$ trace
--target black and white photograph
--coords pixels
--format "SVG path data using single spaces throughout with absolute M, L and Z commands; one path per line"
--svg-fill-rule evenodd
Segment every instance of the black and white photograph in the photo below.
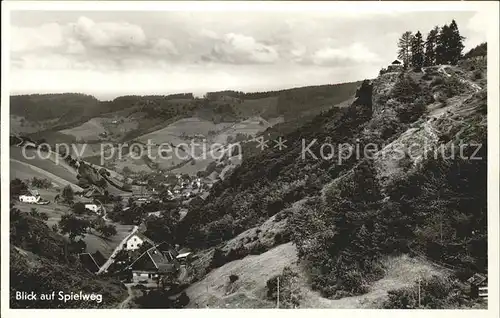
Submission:
M 34 1 L 29 5 L 10 1 L 2 4 L 2 163 L 2 316 L 23 315 L 19 309 L 120 309 L 131 314 L 130 309 L 293 309 L 398 309 L 401 315 L 417 310 L 447 309 L 477 317 L 498 317 L 498 176 L 498 80 L 499 4 L 494 1 L 420 2 L 409 5 L 403 1 L 345 2 L 104 2 L 83 3 Z

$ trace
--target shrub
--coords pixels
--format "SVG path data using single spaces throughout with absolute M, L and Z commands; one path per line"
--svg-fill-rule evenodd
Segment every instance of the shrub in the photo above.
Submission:
M 233 283 L 239 279 L 239 276 L 234 274 L 231 274 L 229 277 L 230 283 Z
M 476 70 L 475 72 L 474 70 L 473 77 L 476 80 L 482 79 L 483 76 L 482 71 L 478 70 Z
M 279 280 L 279 298 L 280 308 L 294 308 L 298 307 L 303 296 L 300 289 L 300 284 L 298 278 L 298 274 L 289 267 L 288 266 L 283 269 L 281 274 L 276 276 L 269 279 L 266 284 L 267 288 L 267 297 L 269 300 L 276 301 L 278 300 L 278 278 Z
M 393 97 L 397 100 L 404 103 L 407 102 L 413 102 L 417 97 L 421 95 L 421 87 L 409 76 L 402 73 L 401 74 L 396 81 L 392 90 L 391 95 Z
M 396 290 L 392 290 L 388 292 L 388 299 L 384 302 L 383 307 L 387 309 L 407 309 L 424 308 L 433 309 L 456 308 L 471 302 L 457 280 L 445 277 L 434 276 L 420 281 L 420 306 L 418 299 L 418 291 L 419 287 L 417 281 L 413 286 Z
M 445 82 L 443 78 L 439 76 L 436 77 L 432 80 L 430 85 L 433 87 L 434 86 L 436 86 L 444 84 L 444 82 Z
M 431 80 L 432 78 L 432 76 L 430 74 L 426 73 L 422 76 L 423 81 L 424 80 Z

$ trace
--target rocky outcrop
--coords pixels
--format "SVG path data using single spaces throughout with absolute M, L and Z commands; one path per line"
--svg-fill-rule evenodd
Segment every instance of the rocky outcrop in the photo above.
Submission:
M 355 101 L 354 99 L 353 105 L 365 105 L 371 107 L 372 107 L 372 96 L 373 84 L 368 80 L 364 80 L 361 85 L 357 90 L 355 96 Z

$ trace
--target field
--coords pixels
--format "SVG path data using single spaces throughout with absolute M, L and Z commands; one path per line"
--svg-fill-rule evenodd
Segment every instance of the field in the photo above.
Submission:
M 72 187 L 74 191 L 82 191 L 83 189 L 74 183 L 68 181 L 45 170 L 41 169 L 37 167 L 24 162 L 13 159 L 10 160 L 10 180 L 17 178 L 23 180 L 31 179 L 34 177 L 44 179 L 48 179 L 52 182 L 55 187 L 62 188 L 69 184 Z
M 119 116 L 113 116 L 111 117 L 95 117 L 79 126 L 59 131 L 61 133 L 75 137 L 78 142 L 93 141 L 104 139 L 118 140 L 124 136 L 127 132 L 135 130 L 139 128 L 139 119 L 130 118 Z M 99 136 L 105 133 L 106 137 Z
M 94 118 L 81 125 L 70 129 L 61 130 L 60 132 L 64 134 L 71 135 L 75 137 L 77 141 L 99 140 L 99 134 L 106 132 L 99 118 Z
M 58 163 L 56 165 L 56 155 L 52 153 L 48 159 L 43 159 L 37 155 L 37 151 L 30 149 L 26 149 L 26 158 L 23 154 L 21 148 L 17 147 L 10 147 L 10 158 L 18 161 L 23 162 L 36 167 L 43 170 L 64 180 L 71 183 L 76 184 L 78 181 L 76 177 L 77 174 L 75 170 L 67 165 L 63 160 L 58 160 Z M 44 156 L 49 154 L 42 153 L 43 157 Z
M 146 144 L 149 139 L 152 143 L 158 144 L 167 143 L 172 143 L 175 145 L 187 141 L 181 136 L 192 137 L 196 135 L 202 135 L 207 139 L 209 132 L 217 132 L 231 126 L 233 123 L 223 123 L 215 124 L 210 121 L 194 117 L 179 120 L 171 124 L 164 128 L 139 137 L 137 139 Z
M 186 173 L 194 176 L 198 171 L 204 171 L 208 165 L 219 157 L 216 150 L 213 156 L 210 152 L 216 144 L 223 145 L 227 145 L 228 137 L 235 138 L 239 133 L 250 137 L 255 135 L 278 123 L 283 121 L 282 117 L 273 118 L 268 121 L 260 117 L 256 116 L 237 123 L 222 123 L 216 124 L 210 121 L 194 117 L 179 120 L 162 129 L 150 133 L 136 138 L 142 143 L 161 144 L 165 144 L 176 146 L 180 144 L 190 144 L 192 140 L 196 143 L 194 147 L 190 148 L 188 152 L 179 151 L 179 157 L 172 153 L 172 159 L 163 159 L 153 160 L 158 164 L 159 168 L 176 173 Z M 123 169 L 127 164 L 132 171 L 149 171 L 148 167 L 139 160 L 132 160 L 129 158 L 115 161 L 117 170 Z M 152 146 L 152 152 L 153 156 L 157 156 L 158 152 L 158 148 Z M 193 160 L 183 158 L 188 157 L 188 153 L 199 157 Z
M 52 125 L 57 122 L 57 119 L 48 120 L 40 121 L 30 121 L 23 117 L 22 116 L 10 115 L 10 132 L 14 134 L 27 134 L 42 130 Z

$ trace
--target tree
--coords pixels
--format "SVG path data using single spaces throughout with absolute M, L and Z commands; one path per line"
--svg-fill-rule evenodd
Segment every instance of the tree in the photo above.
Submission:
M 439 27 L 436 26 L 429 32 L 425 43 L 425 49 L 424 66 L 431 66 L 436 64 L 436 48 L 439 31 Z
M 63 188 L 62 195 L 63 200 L 68 203 L 72 202 L 74 199 L 74 194 L 73 190 L 70 185 L 67 185 L 67 186 Z
M 412 40 L 411 49 L 412 56 L 411 58 L 411 62 L 414 68 L 420 69 L 423 65 L 424 59 L 424 49 L 422 37 L 422 34 L 418 31 L 415 35 Z
M 468 58 L 486 56 L 487 54 L 487 44 L 488 43 L 484 42 L 473 48 L 462 57 L 464 58 Z
M 81 202 L 76 202 L 73 206 L 72 208 L 74 213 L 78 215 L 82 215 L 85 214 L 86 211 L 85 204 Z
M 411 60 L 411 46 L 413 38 L 413 35 L 411 31 L 405 31 L 399 40 L 398 46 L 399 48 L 398 54 L 398 58 L 402 60 L 405 67 L 406 67 L 410 66 Z
M 452 21 L 449 27 L 449 37 L 448 44 L 449 64 L 456 65 L 462 56 L 462 52 L 464 48 L 463 41 L 465 38 L 461 36 L 457 25 L 455 20 Z
M 91 226 L 95 229 L 99 231 L 105 226 L 106 226 L 106 223 L 103 218 L 99 217 L 98 217 L 91 222 Z
M 13 179 L 10 184 L 10 193 L 12 197 L 16 197 L 26 192 L 27 190 L 28 189 L 26 184 L 19 179 L 15 178 L 17 179 Z
M 104 237 L 108 238 L 117 234 L 117 231 L 115 226 L 111 224 L 109 224 L 99 228 L 98 231 L 101 232 Z
M 147 230 L 146 230 L 145 234 L 149 237 L 154 241 L 164 241 L 162 240 L 172 241 L 175 239 L 175 235 L 178 222 L 177 218 L 173 217 L 171 213 L 163 213 L 160 218 L 148 218 L 145 222 Z
M 451 30 L 449 26 L 448 25 L 444 25 L 441 29 L 437 39 L 436 50 L 436 64 L 440 65 L 441 64 L 448 64 L 450 60 L 450 46 Z
M 29 213 L 30 216 L 41 219 L 41 220 L 46 221 L 49 219 L 48 214 L 44 212 L 40 212 L 35 208 L 31 208 L 30 212 Z
M 73 215 L 66 214 L 62 216 L 60 222 L 59 220 L 58 226 L 62 234 L 69 234 L 70 241 L 74 241 L 78 237 L 84 237 L 87 230 L 90 226 L 90 222 L 86 220 L 78 218 Z

